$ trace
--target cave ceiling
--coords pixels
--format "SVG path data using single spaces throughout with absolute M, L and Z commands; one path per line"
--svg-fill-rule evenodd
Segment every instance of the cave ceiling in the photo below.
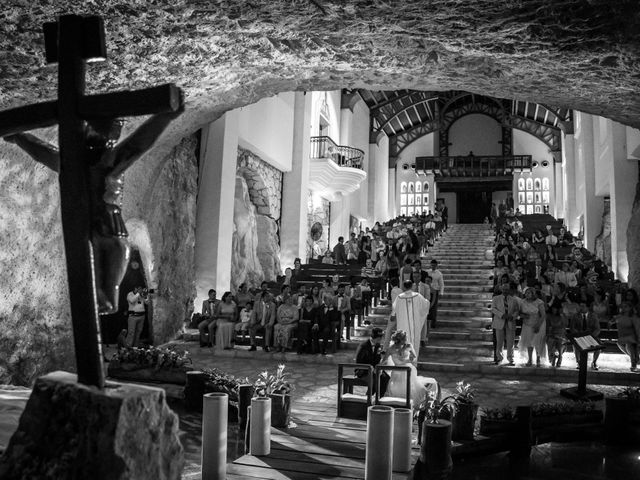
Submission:
M 182 129 L 193 129 L 220 116 L 223 112 L 280 92 L 294 90 L 359 89 L 370 91 L 464 91 L 492 97 L 546 105 L 554 112 L 575 109 L 607 117 L 640 128 L 640 10 L 637 0 L 434 0 L 428 1 L 232 0 L 140 0 L 134 1 L 80 0 L 43 1 L 6 0 L 0 13 L 0 109 L 55 97 L 56 67 L 44 64 L 42 24 L 66 13 L 103 15 L 107 34 L 108 61 L 88 66 L 87 87 L 92 92 L 132 89 L 173 81 L 186 90 L 187 106 Z

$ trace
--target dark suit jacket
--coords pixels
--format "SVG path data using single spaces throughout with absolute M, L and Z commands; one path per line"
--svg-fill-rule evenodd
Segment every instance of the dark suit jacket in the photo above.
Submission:
M 337 243 L 333 250 L 335 263 L 338 264 L 345 264 L 347 260 L 346 255 L 345 246 L 341 243 Z
M 382 348 L 381 344 L 373 345 L 370 340 L 366 340 L 359 345 L 356 354 L 356 363 L 367 364 L 371 365 L 375 367 L 381 361 L 382 355 Z M 366 375 L 366 370 L 356 369 L 354 374 L 359 377 L 362 377 Z

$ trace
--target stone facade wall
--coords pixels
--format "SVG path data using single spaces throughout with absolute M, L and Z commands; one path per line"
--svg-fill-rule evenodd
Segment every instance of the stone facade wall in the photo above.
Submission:
M 282 172 L 268 164 L 259 157 L 249 150 L 238 146 L 238 154 L 237 169 L 247 181 L 251 200 L 256 207 L 259 214 L 266 215 L 278 221 L 281 215 L 282 189 L 282 180 L 283 176 Z
M 39 375 L 57 369 L 75 371 L 75 365 L 61 224 L 57 175 L 34 161 L 15 146 L 0 141 L 0 268 L 3 273 L 0 283 L 0 383 L 29 384 Z M 125 175 L 123 215 L 132 232 L 131 241 L 141 251 L 148 281 L 159 290 L 153 302 L 153 335 L 157 343 L 169 340 L 182 325 L 186 298 L 195 296 L 193 264 L 197 167 L 195 153 L 196 137 L 185 139 L 167 155 L 144 159 L 136 163 Z M 55 142 L 56 130 L 36 132 L 39 137 Z
M 321 201 L 319 205 L 314 205 L 313 194 L 309 191 L 308 202 L 308 206 L 307 241 L 307 259 L 311 258 L 314 241 L 311 237 L 311 228 L 316 223 L 320 223 L 322 226 L 322 234 L 319 240 L 316 242 L 318 245 L 322 254 L 330 247 L 328 241 L 329 237 L 330 219 L 330 202 L 324 198 L 320 198 Z
M 281 273 L 280 256 L 279 224 L 281 213 L 282 191 L 282 172 L 268 164 L 250 150 L 239 147 L 237 161 L 236 194 L 234 213 L 234 232 L 232 252 L 232 290 L 242 283 L 247 282 L 252 286 L 258 286 L 262 280 L 275 280 Z

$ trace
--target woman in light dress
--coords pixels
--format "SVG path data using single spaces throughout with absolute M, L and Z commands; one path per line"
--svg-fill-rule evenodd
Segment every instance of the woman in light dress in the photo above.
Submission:
M 392 343 L 383 362 L 389 365 L 402 366 L 410 366 L 410 377 L 411 397 L 415 409 L 425 398 L 428 391 L 437 391 L 437 383 L 435 379 L 417 375 L 417 370 L 414 363 L 417 359 L 417 356 L 413 346 L 407 342 L 407 333 L 401 330 L 392 333 L 391 339 Z M 406 373 L 402 371 L 391 371 L 389 380 L 385 394 L 386 397 L 395 397 L 406 398 Z
M 283 300 L 283 304 L 277 309 L 277 322 L 274 327 L 275 346 L 277 351 L 282 352 L 291 350 L 292 342 L 292 334 L 298 326 L 298 322 L 300 317 L 300 313 L 296 305 L 293 304 L 293 295 L 286 295 Z
M 536 296 L 535 288 L 530 287 L 526 289 L 524 299 L 520 300 L 520 314 L 523 320 L 522 330 L 518 347 L 522 355 L 527 352 L 528 360 L 525 366 L 532 366 L 532 356 L 535 348 L 536 354 L 536 367 L 541 366 L 541 359 L 546 355 L 546 327 L 545 323 L 546 317 L 544 302 Z
M 237 308 L 234 302 L 231 292 L 225 292 L 220 302 L 216 307 L 215 318 L 217 318 L 217 325 L 215 346 L 224 349 L 232 349 L 235 335 L 235 324 L 237 320 Z

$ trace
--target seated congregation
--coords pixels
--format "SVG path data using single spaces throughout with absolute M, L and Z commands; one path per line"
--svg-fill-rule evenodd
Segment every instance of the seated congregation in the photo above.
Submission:
M 562 367 L 564 351 L 571 347 L 571 338 L 589 335 L 601 343 L 615 345 L 629 357 L 631 371 L 637 371 L 640 340 L 640 319 L 637 293 L 618 281 L 613 281 L 613 275 L 606 264 L 583 247 L 582 239 L 561 228 L 557 232 L 548 224 L 545 232 L 538 229 L 527 231 L 517 216 L 511 216 L 496 225 L 495 264 L 493 275 L 495 294 L 492 304 L 494 339 L 494 360 L 497 365 L 503 360 L 503 347 L 507 349 L 507 359 L 510 365 L 514 364 L 514 345 L 516 336 L 519 332 L 518 348 L 527 359 L 527 366 L 532 366 L 534 350 L 536 355 L 536 366 L 540 366 L 547 356 L 551 367 Z M 591 368 L 597 371 L 600 351 L 592 353 Z

